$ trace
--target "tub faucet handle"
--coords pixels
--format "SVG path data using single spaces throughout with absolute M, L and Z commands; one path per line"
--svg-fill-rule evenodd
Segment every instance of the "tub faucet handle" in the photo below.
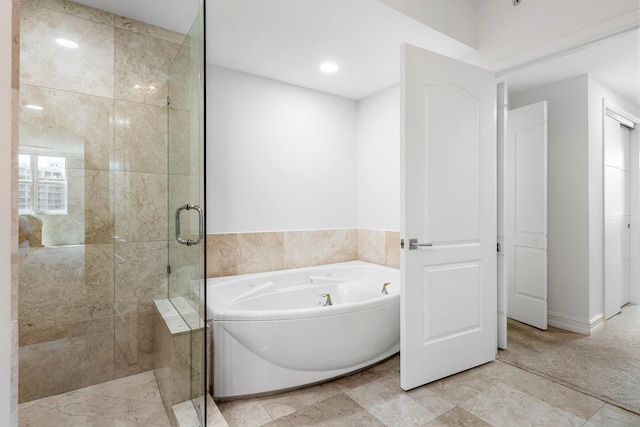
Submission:
M 318 296 L 325 298 L 326 296 L 326 300 L 322 306 L 329 306 L 333 305 L 331 298 L 331 296 L 328 292 L 327 294 L 322 294 Z
M 388 283 L 384 283 L 381 291 L 382 294 L 387 295 L 388 293 L 387 286 L 390 285 L 390 282 L 386 282 Z

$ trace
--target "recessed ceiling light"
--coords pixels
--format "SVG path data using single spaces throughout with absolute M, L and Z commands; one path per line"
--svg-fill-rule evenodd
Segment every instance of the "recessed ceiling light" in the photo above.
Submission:
M 43 108 L 42 106 L 28 104 L 24 106 L 26 107 L 25 108 L 39 111 L 44 109 Z
M 320 67 L 320 68 L 323 72 L 330 73 L 336 72 L 338 69 L 338 65 L 334 63 L 323 63 Z
M 78 48 L 78 44 L 75 42 L 67 39 L 59 38 L 57 40 L 56 38 L 56 43 L 64 47 L 71 48 Z

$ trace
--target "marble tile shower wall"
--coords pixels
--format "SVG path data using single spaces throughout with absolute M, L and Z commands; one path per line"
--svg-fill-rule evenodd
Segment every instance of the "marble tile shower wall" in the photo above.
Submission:
M 207 278 L 219 277 L 279 270 L 357 260 L 365 261 L 396 268 L 400 267 L 400 232 L 363 229 L 338 229 L 331 230 L 297 231 L 245 233 L 208 234 L 206 239 L 207 249 Z
M 20 46 L 21 61 L 20 153 L 66 157 L 68 190 L 66 215 L 39 215 L 43 223 L 43 248 L 29 247 L 29 241 L 20 241 L 19 294 L 19 400 L 22 402 L 153 369 L 153 300 L 167 297 L 167 138 L 166 81 L 168 70 L 185 36 L 63 0 L 22 0 Z M 72 39 L 80 45 L 77 49 L 62 48 L 55 43 L 56 38 Z M 24 108 L 28 104 L 43 106 L 40 111 Z

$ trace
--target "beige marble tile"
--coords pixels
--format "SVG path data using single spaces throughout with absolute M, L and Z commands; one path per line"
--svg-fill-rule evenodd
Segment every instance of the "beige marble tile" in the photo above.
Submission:
M 204 273 L 202 267 L 204 264 L 204 244 L 188 246 L 179 244 L 174 238 L 169 243 L 168 247 L 169 251 L 169 262 L 171 266 L 171 273 L 168 277 L 168 297 L 172 299 L 184 297 L 189 298 L 195 301 L 204 293 L 204 284 L 201 280 Z
M 495 379 L 499 381 L 503 381 L 507 379 L 513 375 L 521 372 L 522 370 L 516 367 L 503 362 L 496 359 L 490 362 L 473 369 L 477 373 L 481 373 L 491 378 Z
M 110 314 L 112 302 L 110 294 L 113 290 L 109 276 L 96 280 L 95 274 L 105 271 L 101 263 L 106 262 L 112 267 L 112 245 L 87 245 L 31 249 L 20 264 L 20 287 L 19 310 L 21 329 L 50 326 L 60 323 L 84 320 Z M 91 273 L 87 274 L 87 267 Z
M 197 120 L 197 114 L 204 112 L 204 100 L 203 93 L 198 86 L 203 84 L 201 78 L 204 65 L 202 53 L 204 43 L 198 28 L 202 23 L 198 20 L 191 30 L 192 34 L 185 37 L 184 42 L 177 54 L 170 70 L 169 85 L 169 94 L 171 98 L 171 108 L 193 113 L 194 124 Z M 198 130 L 195 126 L 194 131 Z
M 279 270 L 284 268 L 283 258 L 284 254 L 283 239 L 284 241 L 283 233 L 279 232 L 273 232 L 271 233 L 241 233 L 237 235 L 238 241 L 238 246 L 237 251 L 238 257 L 237 273 L 242 274 Z
M 29 3 L 38 6 L 89 20 L 100 23 L 110 25 L 114 25 L 114 15 L 110 13 L 67 0 L 22 0 L 23 3 Z
M 156 310 L 153 317 L 154 321 L 154 373 L 165 409 L 169 414 L 172 405 L 171 398 L 171 375 L 172 345 L 171 336 L 160 313 Z
M 114 378 L 124 377 L 153 369 L 153 311 L 147 312 L 141 312 L 117 315 L 114 320 L 115 351 L 114 356 Z
M 604 404 L 602 408 L 592 416 L 584 426 L 585 427 L 634 427 L 640 425 L 640 415 L 635 414 L 609 404 Z
M 572 426 L 582 426 L 586 420 L 563 410 L 552 406 L 547 403 L 513 388 L 501 383 L 497 384 L 469 399 L 463 402 L 459 406 L 470 413 L 495 426 L 533 425 Z
M 385 263 L 385 232 L 379 230 L 357 229 L 357 259 L 363 261 L 384 265 Z
M 108 98 L 23 84 L 21 90 L 20 131 L 20 145 L 22 150 L 28 153 L 43 153 L 52 152 L 67 158 L 67 168 L 81 169 L 110 170 L 113 161 L 114 115 L 114 101 Z M 42 107 L 42 111 L 30 109 L 25 105 L 34 105 Z
M 95 318 L 109 316 L 114 314 L 114 289 L 115 283 L 114 260 L 114 243 L 108 244 L 91 244 L 85 245 L 85 298 L 84 305 L 90 317 Z
M 218 403 L 218 407 L 224 417 L 230 426 L 255 427 L 261 426 L 274 421 L 269 414 L 257 399 L 248 399 L 246 400 L 238 400 Z
M 584 419 L 589 419 L 603 406 L 604 402 L 548 380 L 522 370 L 501 381 L 505 384 L 531 396 L 539 399 L 551 405 L 573 414 Z
M 207 258 L 207 278 L 230 276 L 237 274 L 237 247 L 238 245 L 237 234 L 207 234 L 206 238 Z
M 115 243 L 115 309 L 118 314 L 153 311 L 153 301 L 157 299 L 163 299 L 167 297 L 167 275 L 166 271 L 167 259 L 167 246 L 166 242 Z
M 324 235 L 323 231 L 288 231 L 283 233 L 284 237 L 283 241 L 284 251 L 284 268 L 287 269 L 311 266 L 319 265 L 323 263 L 323 251 Z
M 490 427 L 491 425 L 466 411 L 458 407 L 455 407 L 433 420 L 424 425 L 424 427 Z
M 88 244 L 93 243 L 109 243 L 115 241 L 115 194 L 114 190 L 115 180 L 115 175 L 113 172 L 94 170 L 86 170 L 83 175 L 84 186 L 81 197 L 76 203 L 85 208 L 82 217 L 85 221 L 79 221 L 83 226 L 84 241 Z
M 393 231 L 385 231 L 385 265 L 391 267 L 396 268 L 400 268 L 400 233 Z
M 115 230 L 118 241 L 130 242 L 167 241 L 168 231 L 167 192 L 168 184 L 167 175 L 129 172 L 115 172 L 115 215 L 116 223 Z
M 324 230 L 323 255 L 323 263 L 327 264 L 357 260 L 357 230 L 353 229 L 343 229 L 339 230 Z
M 326 383 L 286 393 L 279 394 L 275 396 L 267 397 L 258 399 L 264 408 L 275 421 L 285 416 L 323 401 L 335 396 L 343 393 L 334 383 Z
M 66 323 L 62 325 L 34 330 L 20 330 L 19 401 L 23 402 L 72 390 L 112 379 L 114 366 L 113 361 L 114 354 L 113 317 L 109 317 L 87 321 Z
M 106 97 L 113 96 L 114 84 L 114 29 L 112 25 L 106 25 L 36 6 L 31 3 L 22 4 L 21 22 L 21 79 L 22 83 Z M 64 38 L 78 43 L 79 47 L 75 49 L 63 47 L 56 43 L 56 38 Z
M 166 106 L 167 89 L 166 81 L 171 64 L 178 51 L 180 45 L 175 43 L 125 30 L 116 28 L 115 33 L 115 98 L 123 100 L 161 106 Z
M 455 404 L 458 404 L 471 398 L 488 389 L 498 382 L 496 380 L 474 370 L 469 370 L 426 385 L 424 387 L 442 397 Z
M 190 331 L 189 325 L 185 321 L 178 311 L 171 302 L 170 300 L 166 299 L 162 300 L 155 300 L 154 304 L 158 313 L 163 321 L 163 324 L 159 324 L 171 335 L 176 335 L 185 333 Z
M 172 337 L 171 383 L 171 403 L 175 404 L 189 399 L 191 395 L 191 349 L 190 334 L 183 334 Z
M 172 406 L 172 410 L 176 420 L 174 425 L 178 425 L 180 427 L 199 427 L 202 425 L 198 419 L 198 415 L 192 402 L 189 400 Z
M 201 158 L 199 155 L 198 144 L 192 144 L 193 139 L 198 138 L 197 129 L 194 130 L 192 124 L 192 116 L 190 112 L 177 109 L 173 107 L 173 100 L 172 104 L 168 110 L 169 123 L 168 128 L 168 134 L 169 142 L 168 151 L 170 160 L 169 168 L 169 174 L 192 175 L 200 176 L 200 168 Z
M 399 376 L 385 376 L 379 380 L 366 384 L 355 389 L 344 391 L 348 396 L 387 426 L 395 426 L 422 425 L 437 417 L 450 408 L 443 409 L 439 404 L 433 407 L 426 407 L 412 398 L 399 387 Z
M 148 402 L 87 393 L 83 389 L 71 393 L 38 400 L 21 407 L 21 413 L 26 415 L 23 420 L 26 426 L 131 426 L 170 427 L 170 422 L 161 403 Z
M 185 38 L 185 35 L 180 33 L 159 27 L 150 25 L 145 23 L 121 16 L 115 15 L 115 27 L 143 35 L 161 39 L 181 45 Z
M 112 397 L 131 400 L 154 403 L 161 403 L 162 400 L 154 374 L 153 370 L 149 370 L 144 372 L 109 381 L 83 388 L 81 391 L 87 394 Z
M 209 394 L 208 393 L 206 397 L 207 413 L 207 427 L 228 427 L 228 423 L 224 418 L 221 412 Z
M 340 394 L 278 420 L 275 424 L 280 427 L 317 425 L 320 426 L 333 426 L 337 427 L 342 426 L 383 426 L 385 425 L 369 413 L 346 396 Z
M 167 162 L 167 116 L 166 107 L 140 104 L 123 101 L 116 101 L 115 106 L 115 170 L 151 173 L 166 174 L 168 169 Z

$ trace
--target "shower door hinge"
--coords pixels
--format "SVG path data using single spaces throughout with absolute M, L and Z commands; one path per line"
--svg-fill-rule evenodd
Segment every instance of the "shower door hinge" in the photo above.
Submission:
M 170 96 L 167 96 L 167 105 L 170 105 L 171 101 Z
M 167 265 L 167 274 L 171 274 L 171 266 L 169 265 Z

